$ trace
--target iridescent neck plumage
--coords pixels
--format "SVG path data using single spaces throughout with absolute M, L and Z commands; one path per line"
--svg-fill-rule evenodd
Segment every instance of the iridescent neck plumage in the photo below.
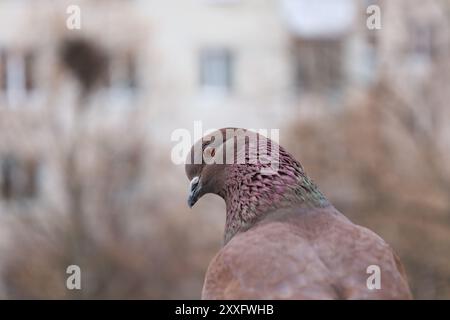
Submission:
M 287 167 L 278 170 L 278 173 L 273 175 L 263 175 L 253 167 L 249 166 L 236 166 L 230 170 L 228 179 L 226 185 L 226 189 L 222 195 L 226 203 L 226 211 L 225 243 L 229 241 L 236 233 L 249 229 L 268 214 L 278 209 L 293 207 L 299 208 L 304 207 L 314 208 L 315 207 L 323 207 L 327 205 L 328 201 L 318 188 L 304 173 L 300 165 Z

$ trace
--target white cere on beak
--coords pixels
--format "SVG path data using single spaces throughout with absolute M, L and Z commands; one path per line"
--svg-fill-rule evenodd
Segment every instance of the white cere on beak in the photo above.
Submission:
M 190 184 L 191 190 L 192 188 L 193 185 L 198 183 L 199 179 L 199 178 L 200 177 L 196 176 L 191 180 Z

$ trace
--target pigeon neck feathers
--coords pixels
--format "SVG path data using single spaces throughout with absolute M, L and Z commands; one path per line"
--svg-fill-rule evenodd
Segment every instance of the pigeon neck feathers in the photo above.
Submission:
M 227 172 L 224 190 L 221 195 L 224 199 L 226 203 L 226 222 L 224 240 L 225 244 L 238 232 L 247 230 L 263 219 L 269 214 L 277 209 L 294 208 L 312 208 L 323 207 L 329 204 L 326 198 L 312 181 L 305 173 L 301 165 L 288 153 L 283 148 L 279 147 L 279 166 L 277 171 L 272 174 L 266 173 L 261 170 L 262 165 L 252 164 L 232 165 L 227 168 Z
M 324 207 L 329 204 L 325 197 L 305 173 L 300 163 L 275 142 L 259 134 L 242 129 L 230 128 L 225 128 L 216 131 L 202 138 L 191 149 L 185 169 L 188 177 L 191 182 L 188 203 L 191 208 L 203 194 L 210 193 L 218 194 L 226 201 L 226 222 L 224 239 L 226 244 L 236 233 L 249 229 L 268 215 L 279 209 L 290 209 L 293 213 L 304 211 L 299 209 Z M 204 159 L 205 155 L 213 157 L 214 161 L 209 163 Z M 196 162 L 199 158 L 202 162 Z

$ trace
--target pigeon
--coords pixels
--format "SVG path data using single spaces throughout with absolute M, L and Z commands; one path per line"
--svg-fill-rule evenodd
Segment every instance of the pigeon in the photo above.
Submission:
M 212 260 L 207 270 L 201 295 L 202 299 L 224 300 L 231 299 L 412 299 L 404 268 L 398 257 L 387 243 L 379 236 L 367 228 L 355 224 L 335 208 L 308 176 L 299 162 L 277 143 L 261 134 L 249 130 L 236 128 L 223 128 L 206 135 L 192 146 L 186 159 L 185 170 L 190 183 L 188 201 L 189 207 L 193 207 L 202 196 L 209 193 L 217 195 L 226 202 L 226 216 L 223 246 Z

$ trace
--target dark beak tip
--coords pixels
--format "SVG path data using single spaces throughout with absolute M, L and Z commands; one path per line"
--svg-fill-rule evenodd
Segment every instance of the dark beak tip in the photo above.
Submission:
M 193 197 L 189 197 L 187 201 L 187 204 L 189 208 L 191 208 L 195 205 L 196 201 Z
M 187 201 L 189 208 L 192 208 L 200 197 L 201 197 L 201 191 L 200 193 L 201 187 L 198 182 L 195 184 L 191 184 Z

